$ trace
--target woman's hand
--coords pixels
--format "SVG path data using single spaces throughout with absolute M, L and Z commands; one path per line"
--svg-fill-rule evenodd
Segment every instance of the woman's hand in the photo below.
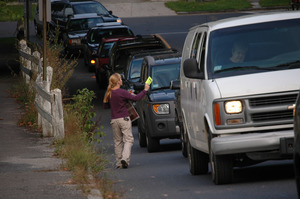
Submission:
M 150 87 L 148 84 L 145 84 L 144 89 L 146 91 L 148 91 Z

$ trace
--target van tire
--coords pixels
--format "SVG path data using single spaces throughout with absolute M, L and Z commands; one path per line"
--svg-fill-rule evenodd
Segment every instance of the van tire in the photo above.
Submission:
M 184 136 L 185 136 L 184 133 L 181 132 L 181 149 L 183 157 L 187 158 L 188 156 L 187 148 L 187 144 L 186 144 Z
M 190 173 L 193 175 L 207 174 L 208 172 L 208 164 L 209 160 L 208 155 L 198 150 L 193 148 L 190 143 L 189 138 L 187 138 L 187 151 L 189 163 L 190 169 Z
M 213 182 L 217 185 L 226 184 L 228 184 L 232 182 L 233 178 L 233 159 L 231 155 L 217 155 L 213 154 L 211 147 L 211 139 L 209 141 L 209 150 L 210 154 L 209 156 L 211 168 L 211 173 Z M 211 134 L 211 132 L 209 137 L 211 138 Z
M 183 157 L 187 158 L 188 156 L 187 147 L 186 138 L 186 134 L 185 125 L 183 119 L 183 118 L 181 119 L 182 121 L 183 122 L 177 121 L 180 128 L 180 133 L 181 145 L 181 149 Z M 179 116 L 175 117 L 178 118 L 178 117 Z

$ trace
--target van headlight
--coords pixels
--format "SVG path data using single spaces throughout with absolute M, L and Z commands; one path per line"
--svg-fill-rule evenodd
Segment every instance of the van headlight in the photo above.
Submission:
M 169 104 L 154 104 L 153 107 L 154 112 L 157 114 L 168 114 L 170 113 L 170 109 Z
M 237 114 L 242 112 L 242 102 L 238 100 L 234 101 L 229 101 L 225 102 L 225 112 L 228 114 Z

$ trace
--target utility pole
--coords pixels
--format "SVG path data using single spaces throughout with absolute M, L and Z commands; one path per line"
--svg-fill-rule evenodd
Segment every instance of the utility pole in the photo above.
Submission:
M 46 11 L 47 13 L 46 4 L 46 0 L 43 0 L 43 6 L 42 4 L 43 10 L 43 80 L 46 81 L 47 71 L 47 61 L 46 57 L 47 53 L 47 22 L 46 24 L 47 20 L 47 15 Z
M 31 15 L 31 11 L 30 0 L 26 0 L 25 2 L 24 0 L 24 5 L 25 3 L 24 8 L 24 35 L 26 40 L 29 41 L 29 20 Z

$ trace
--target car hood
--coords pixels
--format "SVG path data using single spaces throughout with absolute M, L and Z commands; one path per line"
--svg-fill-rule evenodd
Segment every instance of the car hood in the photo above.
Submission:
M 167 89 L 162 89 L 164 90 L 160 90 L 150 91 L 148 92 L 149 98 L 151 102 L 168 101 L 174 101 L 176 99 L 175 96 L 175 90 Z
M 272 72 L 268 72 L 252 74 L 215 79 L 215 82 L 219 90 L 221 98 L 235 97 L 242 96 L 263 94 L 270 93 L 282 92 L 299 90 L 300 86 L 300 80 L 299 82 L 300 73 L 300 69 L 296 69 L 292 70 L 284 70 Z
M 106 22 L 116 22 L 118 18 L 112 16 L 108 16 L 102 15 L 103 21 Z

